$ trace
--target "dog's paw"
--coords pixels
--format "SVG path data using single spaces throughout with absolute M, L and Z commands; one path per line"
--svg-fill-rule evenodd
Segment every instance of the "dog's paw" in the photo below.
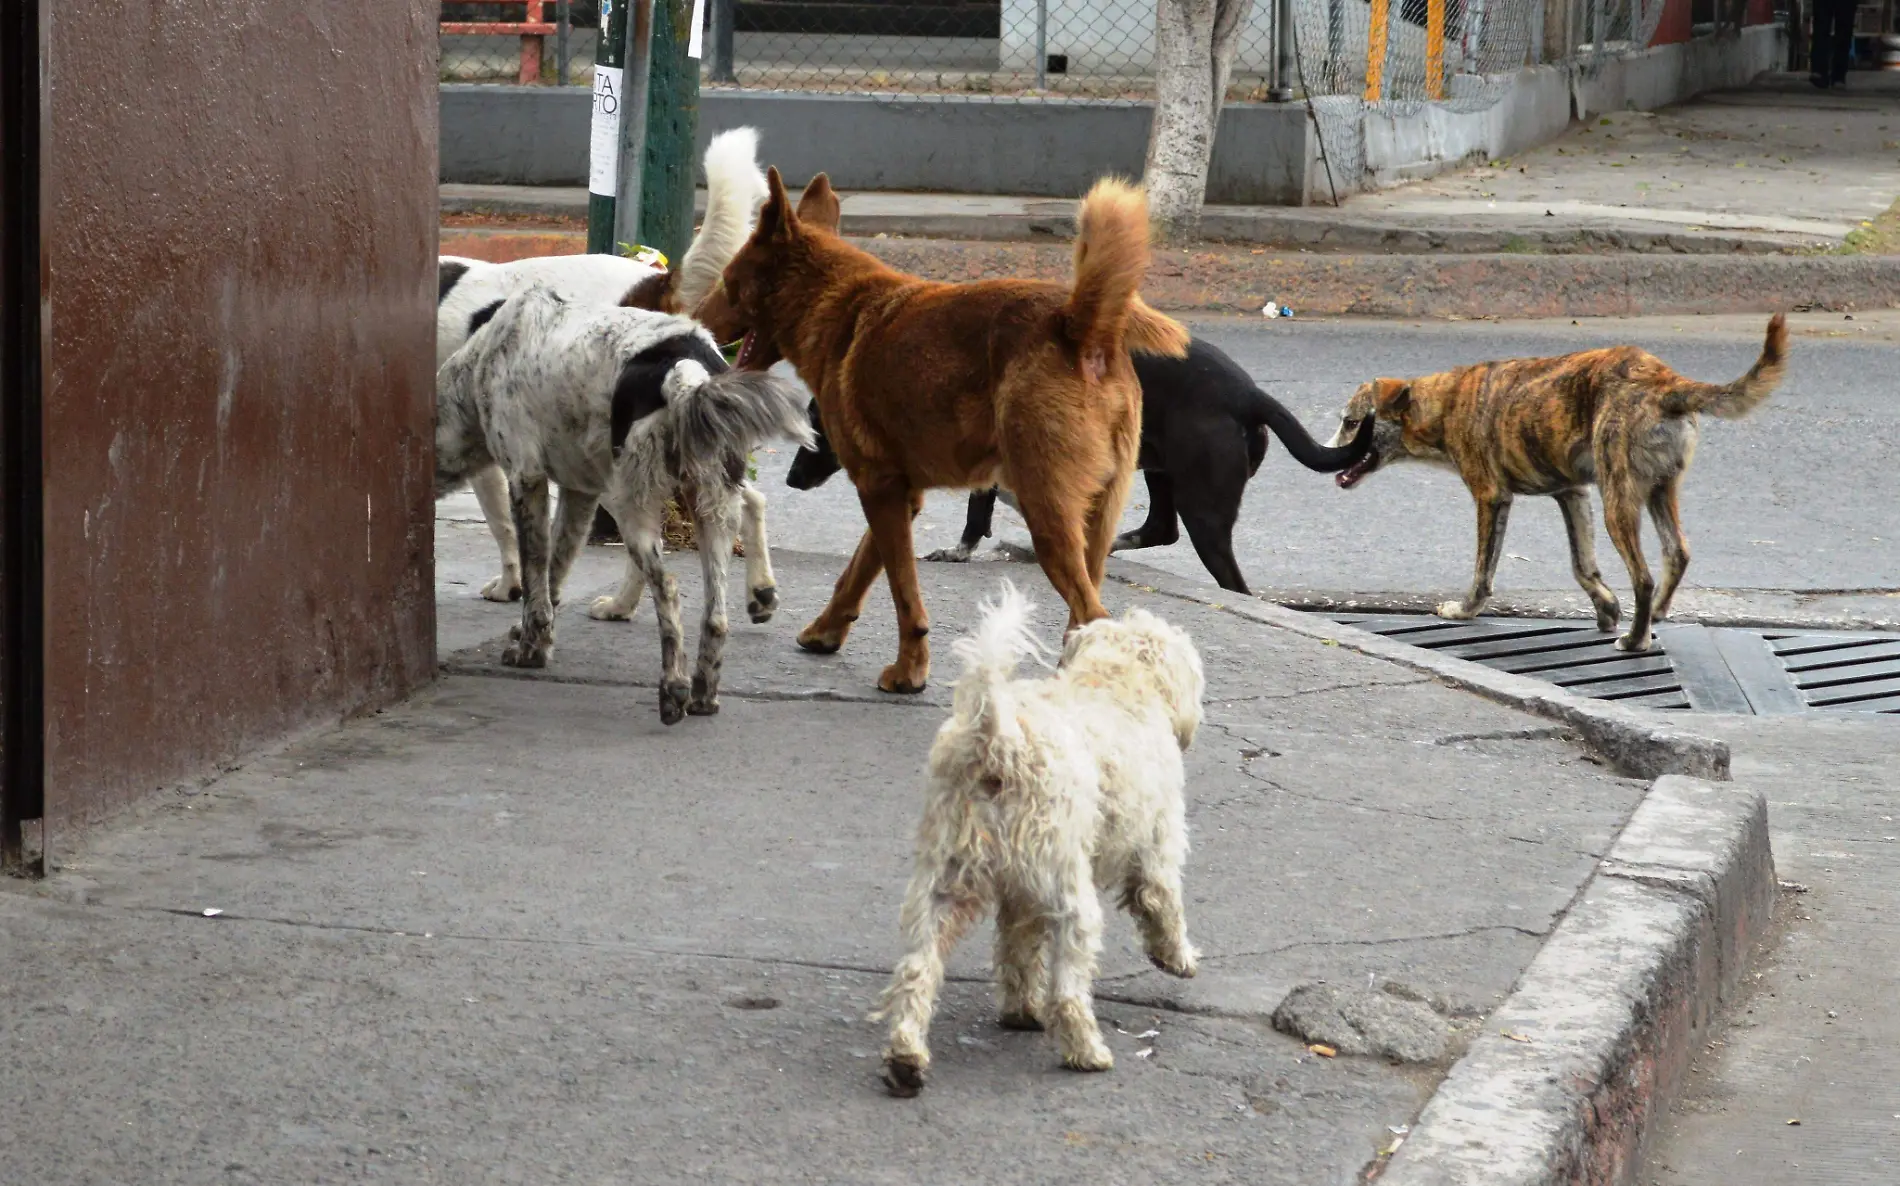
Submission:
M 1198 951 L 1191 946 L 1187 946 L 1181 952 L 1173 953 L 1166 959 L 1152 954 L 1150 958 L 1155 967 L 1178 978 L 1187 979 L 1195 977 L 1198 971 Z
M 1114 1065 L 1113 1055 L 1099 1037 L 1089 1034 L 1090 1044 L 1076 1050 L 1065 1050 L 1063 1056 L 1063 1065 L 1072 1070 L 1088 1072 L 1101 1072 L 1111 1070 Z
M 695 675 L 690 696 L 685 709 L 689 715 L 706 716 L 715 715 L 721 710 L 716 691 L 709 689 L 707 682 L 703 677 Z
M 1478 611 L 1474 609 L 1467 609 L 1464 603 L 1459 601 L 1447 601 L 1437 606 L 1434 613 L 1438 616 L 1450 620 L 1469 620 L 1478 616 Z
M 635 607 L 623 607 L 616 596 L 606 595 L 595 598 L 587 612 L 591 619 L 599 621 L 627 621 L 632 618 Z
M 927 1059 L 912 1055 L 899 1055 L 886 1053 L 882 1078 L 891 1095 L 900 1098 L 915 1098 L 925 1085 L 927 1077 Z
M 973 549 L 959 545 L 953 547 L 934 550 L 921 558 L 927 562 L 956 563 L 968 562 Z
M 1028 1009 L 1004 1010 L 998 1017 L 998 1027 L 1008 1030 L 1023 1032 L 1040 1032 L 1045 1028 L 1039 1019 Z
M 756 624 L 762 624 L 770 621 L 774 614 L 778 605 L 778 594 L 775 585 L 750 590 L 747 605 L 747 612 L 751 621 Z
M 689 697 L 689 685 L 682 681 L 664 681 L 659 690 L 659 704 L 662 723 L 669 726 L 676 724 L 684 718 Z
M 887 693 L 908 695 L 922 693 L 927 685 L 927 679 L 904 672 L 897 663 L 885 668 L 878 680 L 879 689 Z
M 1614 632 L 1619 624 L 1620 616 L 1620 606 L 1613 602 L 1606 605 L 1597 605 L 1596 610 L 1596 625 L 1599 632 L 1606 633 Z
M 549 656 L 550 646 L 526 646 L 518 641 L 504 649 L 501 658 L 502 665 L 526 669 L 538 669 L 547 667 Z
M 835 653 L 840 649 L 843 643 L 843 636 L 841 632 L 822 630 L 814 623 L 801 631 L 797 638 L 797 644 L 801 649 L 814 654 L 827 655 Z
M 1653 645 L 1652 638 L 1647 635 L 1639 639 L 1633 634 L 1626 634 L 1616 639 L 1614 646 L 1618 651 L 1639 653 L 1649 651 Z
M 482 597 L 490 601 L 501 603 L 517 601 L 522 597 L 523 591 L 519 576 L 515 574 L 503 573 L 485 584 L 480 591 Z

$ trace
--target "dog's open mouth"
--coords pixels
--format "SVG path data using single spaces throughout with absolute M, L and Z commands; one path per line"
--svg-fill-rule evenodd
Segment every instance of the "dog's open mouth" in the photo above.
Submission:
M 758 351 L 757 335 L 755 331 L 748 330 L 740 341 L 736 358 L 732 365 L 734 369 L 743 370 L 749 369 Z
M 1369 453 L 1336 475 L 1336 484 L 1343 489 L 1350 489 L 1376 468 L 1379 461 L 1379 454 L 1375 451 Z

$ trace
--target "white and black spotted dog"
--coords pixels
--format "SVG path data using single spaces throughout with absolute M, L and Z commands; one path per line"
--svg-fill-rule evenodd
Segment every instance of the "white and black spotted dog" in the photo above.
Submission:
M 574 304 L 611 308 L 632 300 L 644 307 L 691 313 L 719 283 L 725 265 L 748 238 L 756 212 L 767 196 L 767 182 L 756 161 L 757 130 L 744 126 L 723 132 L 711 139 L 704 157 L 707 182 L 707 206 L 700 230 L 671 275 L 662 265 L 606 254 L 535 257 L 497 264 L 453 256 L 439 256 L 438 367 L 447 361 L 504 300 L 539 282 Z M 520 569 L 507 485 L 497 468 L 490 467 L 470 475 L 470 482 L 501 555 L 502 572 L 480 590 L 484 598 L 505 603 L 521 595 Z
M 748 453 L 769 439 L 810 442 L 805 390 L 795 382 L 765 373 L 731 371 L 708 332 L 689 318 L 631 308 L 591 308 L 566 301 L 545 286 L 536 285 L 498 305 L 473 336 L 438 372 L 437 483 L 438 497 L 487 467 L 497 467 L 508 479 L 521 560 L 524 613 L 503 661 L 513 666 L 544 667 L 554 643 L 553 597 L 582 546 L 598 501 L 620 524 L 627 548 L 628 572 L 619 593 L 598 600 L 589 612 L 597 619 L 625 619 L 649 584 L 653 590 L 662 650 L 661 717 L 666 724 L 718 711 L 717 690 L 727 626 L 726 577 L 734 535 L 744 520 L 749 614 L 754 622 L 769 621 L 777 602 L 764 528 L 764 498 L 745 478 Z M 663 506 L 680 489 L 690 490 L 705 585 L 705 609 L 697 665 L 690 686 L 686 678 L 677 584 L 664 567 L 660 549 Z M 550 480 L 563 490 L 558 527 L 550 542 L 548 491 Z

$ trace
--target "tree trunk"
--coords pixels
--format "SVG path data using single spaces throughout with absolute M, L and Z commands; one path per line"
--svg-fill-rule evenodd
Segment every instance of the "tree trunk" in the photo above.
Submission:
M 1234 53 L 1252 0 L 1157 0 L 1156 100 L 1146 163 L 1146 189 L 1157 236 L 1165 241 L 1191 238 L 1198 232 L 1214 140 Z

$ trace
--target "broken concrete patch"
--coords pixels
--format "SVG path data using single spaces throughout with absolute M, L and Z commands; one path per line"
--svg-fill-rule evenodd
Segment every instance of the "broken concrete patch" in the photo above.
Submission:
M 1449 1045 L 1450 1028 L 1446 1020 L 1421 1000 L 1380 989 L 1356 989 L 1323 984 L 1306 984 L 1292 990 L 1273 1013 L 1271 1020 L 1276 1029 L 1311 1043 L 1325 1044 L 1344 1054 L 1378 1056 L 1409 1063 L 1433 1063 L 1443 1057 Z

